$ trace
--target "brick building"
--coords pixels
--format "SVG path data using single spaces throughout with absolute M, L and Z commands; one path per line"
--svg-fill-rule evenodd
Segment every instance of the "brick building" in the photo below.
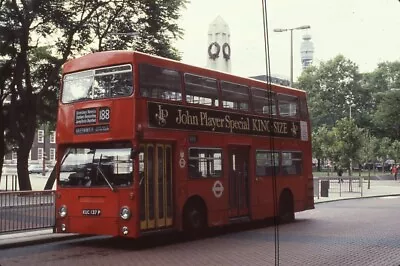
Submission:
M 46 127 L 42 126 L 37 129 L 29 156 L 29 164 L 37 164 L 42 163 L 43 157 L 45 154 L 46 158 L 46 165 L 54 165 L 55 163 L 56 146 L 55 137 L 55 131 L 45 132 L 45 128 Z M 14 165 L 17 163 L 17 152 L 11 152 L 5 155 L 5 165 L 9 164 Z

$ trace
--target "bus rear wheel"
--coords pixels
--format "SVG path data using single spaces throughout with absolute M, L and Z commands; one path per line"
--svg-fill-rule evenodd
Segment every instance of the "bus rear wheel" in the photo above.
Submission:
M 292 222 L 295 220 L 294 207 L 294 203 L 292 193 L 288 190 L 284 190 L 281 195 L 279 203 L 279 223 L 283 224 Z
M 205 208 L 200 204 L 196 202 L 192 202 L 188 203 L 184 210 L 183 219 L 183 227 L 185 234 L 191 238 L 196 238 L 205 230 L 206 226 L 206 217 Z

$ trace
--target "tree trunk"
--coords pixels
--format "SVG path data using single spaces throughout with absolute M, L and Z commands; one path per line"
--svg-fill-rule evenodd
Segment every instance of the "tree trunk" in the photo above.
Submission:
M 18 179 L 20 191 L 32 190 L 31 182 L 30 181 L 29 176 L 28 169 L 29 149 L 27 153 L 24 149 L 19 148 L 18 150 L 17 157 L 17 167 Z
M 321 159 L 317 159 L 317 171 L 320 172 L 321 172 Z
M 28 171 L 28 165 L 29 153 L 31 149 L 33 142 L 36 130 L 36 107 L 31 105 L 29 109 L 26 123 L 26 127 L 22 128 L 20 134 L 23 135 L 18 143 L 17 162 L 17 170 L 20 190 L 32 190 L 31 184 Z M 35 97 L 31 97 L 32 100 Z

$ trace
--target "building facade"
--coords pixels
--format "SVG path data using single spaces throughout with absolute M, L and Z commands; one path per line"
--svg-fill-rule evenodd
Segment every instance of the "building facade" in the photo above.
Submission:
M 290 81 L 288 79 L 280 78 L 272 76 L 272 77 L 264 75 L 260 75 L 256 76 L 252 76 L 249 78 L 251 78 L 267 82 L 267 81 L 272 83 L 281 85 L 286 86 L 290 86 Z
M 39 164 L 43 163 L 43 157 L 45 160 L 47 165 L 54 165 L 56 160 L 56 135 L 55 131 L 46 132 L 45 128 L 46 127 L 42 126 L 37 129 L 29 156 L 29 164 Z M 13 151 L 5 155 L 5 159 L 4 164 L 15 165 L 17 162 L 17 151 Z

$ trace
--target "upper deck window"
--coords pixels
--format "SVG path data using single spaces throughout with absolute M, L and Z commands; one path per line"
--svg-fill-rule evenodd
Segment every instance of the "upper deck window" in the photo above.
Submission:
M 233 109 L 245 111 L 249 111 L 249 93 L 248 88 L 249 87 L 238 84 L 222 81 L 221 80 L 222 98 L 223 102 L 223 107 Z
M 256 88 L 252 88 L 251 90 L 252 92 L 253 106 L 255 113 L 260 114 L 269 114 L 276 115 L 276 94 L 267 90 Z
M 210 106 L 218 106 L 218 92 L 217 83 L 216 79 L 209 78 L 190 74 L 186 73 L 185 78 L 186 102 L 194 104 L 200 104 Z
M 279 114 L 280 116 L 284 116 L 297 117 L 299 114 L 299 107 L 298 98 L 294 96 L 279 94 L 278 95 L 278 100 Z
M 181 86 L 181 81 L 179 72 L 172 70 L 158 67 L 146 64 L 142 64 L 139 66 L 140 76 L 140 88 L 141 96 L 145 97 L 163 99 L 174 101 L 182 101 Z
M 73 73 L 65 75 L 63 80 L 62 103 L 68 103 L 95 99 L 99 99 L 128 96 L 131 95 L 133 91 L 133 74 L 131 65 L 125 64 L 127 65 L 122 65 L 95 69 Z

